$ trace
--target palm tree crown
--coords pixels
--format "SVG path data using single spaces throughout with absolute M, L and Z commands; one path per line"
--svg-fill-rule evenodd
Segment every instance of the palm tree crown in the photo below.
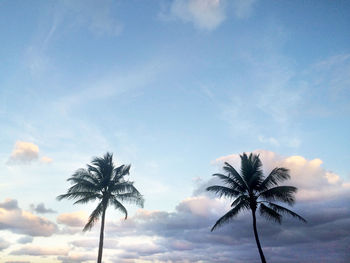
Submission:
M 66 194 L 59 195 L 56 199 L 61 200 L 66 198 L 76 200 L 73 204 L 83 204 L 94 201 L 98 201 L 98 205 L 90 215 L 88 221 L 83 230 L 84 231 L 90 230 L 94 224 L 100 217 L 102 218 L 101 222 L 100 241 L 98 262 L 101 262 L 102 255 L 103 237 L 105 215 L 107 207 L 111 204 L 116 209 L 120 211 L 125 215 L 125 220 L 127 217 L 127 210 L 122 203 L 123 201 L 134 203 L 143 207 L 144 201 L 143 197 L 130 181 L 126 180 L 124 176 L 129 175 L 130 165 L 123 165 L 116 167 L 113 162 L 113 154 L 107 152 L 102 158 L 97 157 L 92 160 L 91 164 L 87 164 L 87 169 L 79 169 L 67 180 L 73 184 L 68 190 Z
M 262 170 L 262 164 L 258 155 L 252 153 L 248 156 L 245 152 L 240 156 L 241 160 L 241 174 L 238 173 L 235 168 L 226 162 L 223 168 L 226 174 L 217 173 L 213 175 L 219 178 L 223 181 L 224 185 L 216 185 L 208 187 L 207 190 L 216 193 L 220 198 L 222 196 L 234 199 L 231 205 L 232 208 L 215 223 L 211 230 L 212 231 L 218 227 L 230 221 L 242 211 L 247 210 L 251 210 L 253 217 L 253 224 L 255 236 L 262 262 L 266 262 L 261 249 L 256 227 L 255 211 L 259 210 L 261 216 L 265 217 L 266 219 L 281 223 L 282 215 L 288 215 L 300 220 L 306 222 L 304 218 L 292 211 L 276 203 L 276 202 L 285 203 L 289 205 L 293 205 L 295 201 L 295 194 L 298 188 L 291 186 L 279 186 L 278 184 L 290 178 L 289 170 L 285 168 L 274 168 L 269 175 L 265 177 Z

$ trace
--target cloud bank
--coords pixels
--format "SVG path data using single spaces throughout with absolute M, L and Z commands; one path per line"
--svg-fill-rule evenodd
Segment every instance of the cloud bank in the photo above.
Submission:
M 247 213 L 241 214 L 230 223 L 210 233 L 212 225 L 230 208 L 230 201 L 216 198 L 205 190 L 206 186 L 218 183 L 215 178 L 200 179 L 193 195 L 180 202 L 172 212 L 140 209 L 127 220 L 116 220 L 106 217 L 104 259 L 107 263 L 118 262 L 126 263 L 137 262 L 217 262 L 226 263 L 234 261 L 238 263 L 249 262 L 258 263 L 260 261 L 253 234 L 251 214 Z M 323 168 L 321 159 L 309 160 L 301 156 L 284 157 L 270 151 L 258 150 L 264 166 L 264 172 L 267 173 L 276 166 L 290 168 L 292 179 L 285 185 L 295 185 L 299 188 L 296 205 L 291 209 L 307 219 L 309 223 L 305 224 L 287 217 L 282 220 L 282 225 L 269 222 L 258 216 L 258 230 L 267 261 L 284 263 L 317 262 L 331 262 L 344 263 L 349 262 L 350 226 L 349 183 L 342 180 L 340 176 Z M 55 257 L 61 262 L 89 262 L 95 260 L 99 227 L 93 228 L 91 232 L 83 234 L 81 230 L 87 219 L 87 213 L 79 212 L 60 214 L 56 221 L 65 227 L 55 234 L 69 239 L 69 252 L 65 247 L 51 248 L 32 244 L 23 246 L 10 253 L 19 257 L 29 255 Z M 4 222 L 3 218 L 4 212 L 20 215 L 16 200 L 9 199 L 0 204 L 0 222 Z M 240 166 L 239 153 L 217 158 L 213 163 L 220 170 L 224 161 L 228 161 L 239 170 Z M 24 221 L 23 216 L 17 216 L 16 221 Z M 29 232 L 21 229 L 13 232 Z M 48 224 L 42 224 L 42 229 Z

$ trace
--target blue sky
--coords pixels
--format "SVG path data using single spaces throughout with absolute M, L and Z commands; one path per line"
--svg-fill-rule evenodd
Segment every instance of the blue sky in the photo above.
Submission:
M 4 208 L 9 200 L 18 201 L 16 211 L 27 211 L 30 215 L 50 221 L 53 227 L 47 236 L 34 235 L 5 222 L 0 235 L 1 258 L 8 261 L 39 262 L 72 262 L 72 255 L 67 252 L 50 251 L 46 258 L 41 255 L 31 255 L 28 246 L 38 247 L 60 238 L 63 247 L 73 240 L 63 234 L 64 221 L 57 219 L 64 213 L 89 212 L 93 205 L 85 207 L 74 206 L 69 202 L 56 202 L 55 197 L 67 189 L 66 179 L 78 168 L 83 167 L 94 156 L 100 156 L 107 151 L 113 152 L 117 163 L 132 163 L 131 178 L 146 198 L 145 211 L 141 212 L 130 206 L 135 222 L 146 220 L 140 213 L 169 213 L 175 218 L 183 212 L 181 204 L 189 207 L 204 196 L 199 190 L 220 167 L 220 157 L 233 161 L 239 153 L 261 150 L 268 167 L 282 163 L 289 166 L 301 193 L 321 189 L 332 194 L 331 202 L 338 209 L 350 209 L 344 202 L 350 179 L 350 142 L 348 138 L 350 123 L 350 15 L 350 4 L 346 1 L 287 1 L 231 0 L 105 1 L 12 1 L 0 1 L 0 64 L 1 176 L 0 189 Z M 191 262 L 206 262 L 203 258 L 193 259 L 199 244 L 181 237 L 191 249 L 177 250 L 178 258 L 171 258 L 153 246 L 170 249 L 169 243 L 156 243 L 147 239 L 151 247 L 147 256 L 136 250 L 127 262 L 163 262 L 192 258 Z M 33 208 L 42 203 L 56 212 L 38 215 Z M 35 236 L 31 243 L 22 245 L 19 241 L 20 235 Z M 300 195 L 302 209 L 316 200 Z M 248 258 L 237 256 L 237 262 L 244 262 Z M 167 237 L 155 231 L 153 236 Z M 91 238 L 98 237 L 91 231 Z M 111 211 L 111 215 L 121 216 Z M 81 257 L 77 262 L 85 262 Z

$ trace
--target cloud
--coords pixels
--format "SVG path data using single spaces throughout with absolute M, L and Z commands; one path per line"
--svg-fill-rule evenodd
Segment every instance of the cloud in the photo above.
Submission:
M 212 198 L 213 196 L 203 192 L 206 186 L 216 183 L 215 179 L 199 181 L 195 194 L 179 203 L 173 212 L 141 210 L 127 220 L 112 223 L 108 222 L 106 227 L 110 236 L 118 236 L 119 243 L 118 248 L 123 251 L 117 257 L 124 262 L 134 262 L 138 260 L 145 262 L 242 262 L 260 262 L 254 239 L 251 216 L 248 212 L 241 214 L 230 223 L 213 232 L 209 231 L 216 221 L 220 217 L 230 208 L 229 200 Z M 350 222 L 349 191 L 346 191 L 346 185 L 337 174 L 331 173 L 321 167 L 322 161 L 318 159 L 308 160 L 301 156 L 282 157 L 274 152 L 259 150 L 266 173 L 276 166 L 290 167 L 292 179 L 288 184 L 298 186 L 299 190 L 296 206 L 292 209 L 305 217 L 309 222 L 305 224 L 287 217 L 283 219 L 282 225 L 271 223 L 258 216 L 258 229 L 263 247 L 267 260 L 273 259 L 277 262 L 287 263 L 308 262 L 339 262 L 344 263 L 349 261 L 348 251 L 350 242 Z M 222 162 L 229 161 L 239 170 L 240 162 L 238 153 L 218 158 L 215 164 L 221 167 Z M 137 245 L 142 241 L 148 245 Z M 299 253 L 291 255 L 294 250 Z
M 226 263 L 234 261 L 239 263 L 248 262 L 258 263 L 259 259 L 252 228 L 252 221 L 250 213 L 243 213 L 226 225 L 213 232 L 209 231 L 216 221 L 220 217 L 230 208 L 230 200 L 216 198 L 205 190 L 206 186 L 218 183 L 214 177 L 205 179 L 198 179 L 194 195 L 181 201 L 172 212 L 140 209 L 126 220 L 106 221 L 106 248 L 104 256 L 105 260 L 111 262 L 180 262 L 217 262 Z M 345 263 L 349 261 L 348 251 L 350 242 L 350 208 L 348 204 L 350 198 L 348 188 L 349 183 L 342 180 L 340 176 L 323 168 L 321 159 L 309 160 L 301 156 L 290 156 L 284 157 L 274 152 L 263 150 L 258 150 L 266 173 L 276 166 L 290 168 L 293 179 L 286 183 L 298 186 L 299 190 L 296 204 L 293 210 L 309 220 L 307 224 L 286 217 L 281 225 L 269 222 L 258 216 L 258 229 L 263 247 L 267 260 L 284 263 L 315 262 L 330 262 Z M 98 243 L 98 228 L 91 233 L 94 237 L 82 238 L 69 242 L 70 251 L 63 249 L 57 251 L 35 246 L 25 246 L 12 252 L 18 255 L 58 255 L 57 259 L 63 263 L 95 260 L 96 256 L 91 250 L 95 250 Z M 71 231 L 77 229 L 81 230 L 87 219 L 87 214 L 80 212 L 61 214 L 57 217 L 57 222 L 64 225 Z M 219 172 L 224 161 L 228 161 L 239 170 L 240 164 L 239 153 L 217 158 L 213 163 Z M 17 203 L 7 199 L 0 206 L 19 210 Z
M 19 209 L 17 200 L 13 199 L 7 198 L 4 202 L 0 203 L 0 208 L 3 208 L 7 210 L 15 210 Z
M 36 205 L 32 204 L 30 205 L 30 209 L 34 212 L 41 214 L 50 213 L 58 213 L 55 210 L 48 208 L 45 207 L 44 203 L 39 203 L 39 204 L 35 206 Z
M 9 247 L 10 245 L 10 243 L 2 238 L 0 236 L 0 251 L 1 251 Z
M 333 172 L 328 171 L 321 167 L 323 162 L 319 159 L 308 160 L 301 156 L 297 156 L 283 157 L 273 152 L 262 150 L 253 151 L 259 154 L 263 163 L 265 172 L 267 173 L 275 167 L 285 167 L 290 169 L 291 180 L 286 183 L 298 187 L 297 199 L 305 201 L 314 201 L 323 198 L 334 198 L 345 195 L 350 191 L 349 183 L 342 180 L 340 176 Z M 240 167 L 240 159 L 239 154 L 231 154 L 233 155 L 224 156 L 216 159 L 216 163 L 221 165 L 225 162 L 228 162 L 234 165 L 234 167 Z
M 44 155 L 41 159 L 41 162 L 46 163 L 50 163 L 54 160 L 52 158 L 45 156 Z
M 267 143 L 274 146 L 279 146 L 280 144 L 276 138 L 272 137 L 266 137 L 261 135 L 259 136 L 258 137 L 259 141 L 263 143 Z
M 59 256 L 56 258 L 62 262 L 60 263 L 81 263 L 87 261 L 96 260 L 96 255 L 94 254 L 87 254 L 86 252 L 84 253 L 69 253 L 69 255 L 65 256 Z
M 201 30 L 212 31 L 221 25 L 226 19 L 228 15 L 227 13 L 232 13 L 238 19 L 248 18 L 252 13 L 257 0 L 235 0 L 231 1 L 223 0 L 173 0 L 168 10 L 160 13 L 160 18 L 164 20 L 174 20 L 178 19 L 186 23 L 192 23 L 197 29 Z
M 31 236 L 26 236 L 19 238 L 17 241 L 17 243 L 23 244 L 32 243 L 32 242 L 34 238 Z
M 15 200 L 6 199 L 5 202 L 0 204 L 0 229 L 4 230 L 8 230 L 15 233 L 24 234 L 31 236 L 50 236 L 57 231 L 57 226 L 53 223 L 47 219 L 37 216 L 29 212 L 25 211 L 21 209 L 17 206 L 17 201 Z
M 84 227 L 88 220 L 88 216 L 87 216 L 86 212 L 82 211 L 78 211 L 76 212 L 60 214 L 57 218 L 57 223 L 67 225 L 65 226 L 74 227 Z
M 93 249 L 97 247 L 99 242 L 100 241 L 96 238 L 92 239 L 83 239 L 77 240 L 70 242 L 70 244 L 76 247 Z M 104 241 L 104 248 L 109 249 L 114 249 L 118 247 L 118 241 L 114 239 L 105 238 Z
M 226 1 L 220 0 L 174 0 L 171 5 L 170 10 L 170 16 L 177 18 L 185 22 L 189 22 L 193 23 L 196 28 L 204 30 L 212 30 L 219 26 L 226 18 L 225 11 Z
M 39 147 L 33 143 L 29 142 L 19 141 L 17 141 L 13 150 L 10 157 L 9 162 L 12 163 L 29 163 L 38 159 L 39 155 Z
M 30 245 L 29 246 L 25 246 L 21 248 L 14 250 L 9 254 L 13 255 L 17 255 L 34 256 L 46 256 L 55 255 L 53 256 L 62 255 L 67 255 L 69 250 L 68 248 L 58 248 L 46 247 L 42 247 Z
M 313 64 L 303 72 L 302 71 L 301 77 L 304 81 L 303 82 L 308 91 L 305 95 L 305 101 L 304 105 L 307 113 L 313 116 L 321 117 L 338 116 L 347 115 L 350 111 L 349 102 L 350 68 L 350 53 L 340 54 L 324 58 L 316 63 Z M 321 89 L 323 93 L 319 93 Z M 315 97 L 319 98 L 315 101 Z
M 39 147 L 35 144 L 30 142 L 18 141 L 17 141 L 12 152 L 8 161 L 8 164 L 28 164 L 34 161 L 40 160 L 39 159 Z M 41 162 L 45 163 L 49 163 L 52 162 L 52 159 L 48 157 L 45 156 L 41 158 Z

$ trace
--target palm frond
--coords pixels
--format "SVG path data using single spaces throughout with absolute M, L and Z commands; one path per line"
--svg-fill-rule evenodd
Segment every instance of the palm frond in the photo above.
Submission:
M 257 188 L 257 187 L 263 180 L 262 164 L 258 155 L 251 153 L 250 152 L 249 158 L 246 153 L 243 153 L 243 155 L 240 155 L 241 159 L 241 170 L 242 176 L 244 180 L 250 189 L 251 191 Z
M 102 199 L 103 196 L 100 194 L 91 194 L 91 195 L 84 197 L 74 202 L 73 204 L 83 204 L 87 203 L 91 201 L 95 201 L 97 199 Z
M 91 230 L 91 229 L 95 223 L 99 218 L 102 214 L 104 209 L 105 209 L 103 203 L 103 199 L 94 210 L 89 217 L 89 219 L 87 223 L 84 227 L 83 232 L 88 231 L 86 230 Z
M 118 181 L 125 176 L 129 174 L 131 166 L 132 165 L 122 165 L 114 169 L 114 175 L 115 173 L 114 180 L 114 181 Z
M 139 206 L 143 208 L 144 204 L 144 199 L 142 195 L 138 193 L 139 194 L 131 193 L 125 193 L 123 194 L 116 194 L 114 197 L 121 201 L 131 203 Z
M 70 182 L 73 184 L 78 184 L 82 186 L 82 187 L 86 187 L 88 189 L 99 189 L 99 182 L 96 183 L 89 178 L 87 177 L 83 178 L 79 177 L 70 177 L 70 178 L 66 180 Z
M 245 209 L 248 209 L 249 205 L 249 204 L 246 203 L 248 202 L 242 201 L 240 202 L 228 212 L 218 220 L 215 224 L 211 229 L 211 231 L 212 231 L 224 224 L 229 222 L 230 221 L 236 216 L 237 216 L 239 212 Z
M 249 196 L 242 194 L 234 200 L 231 204 L 231 208 L 232 207 L 236 206 L 239 202 L 246 202 L 248 208 L 249 206 Z
M 207 186 L 206 190 L 209 191 L 213 192 L 221 198 L 223 196 L 231 198 L 235 197 L 240 194 L 241 194 L 241 192 L 228 187 L 216 185 L 208 187 Z
M 243 192 L 250 190 L 248 186 L 242 177 L 236 170 L 234 167 L 229 164 L 230 163 L 225 162 L 223 168 L 228 173 L 230 177 L 238 186 L 237 188 Z
M 92 165 L 88 164 L 87 165 L 87 169 L 89 173 L 93 174 L 93 176 L 97 178 L 99 180 L 100 180 L 104 177 L 103 176 L 100 170 L 96 167 Z
M 266 190 L 272 186 L 277 186 L 278 184 L 279 183 L 284 181 L 288 179 L 290 179 L 289 170 L 285 168 L 283 168 L 275 167 L 265 179 L 259 186 L 259 190 Z
M 133 192 L 137 191 L 133 184 L 133 182 L 127 181 L 119 183 L 114 183 L 112 182 L 109 186 L 109 191 L 112 193 L 122 194 L 123 193 Z
M 95 193 L 91 191 L 75 191 L 77 192 L 73 192 L 64 194 L 57 196 L 57 200 L 59 200 L 59 201 L 63 199 L 73 199 L 84 198 L 88 196 L 92 196 L 90 195 Z
M 81 183 L 77 183 L 71 186 L 67 191 L 67 193 L 82 192 L 80 191 L 89 192 L 99 192 L 101 189 L 101 187 L 93 184 L 92 183 L 82 182 Z
M 293 217 L 294 218 L 298 219 L 306 223 L 308 221 L 296 213 L 286 208 L 276 204 L 269 202 L 268 201 L 269 206 L 275 211 L 279 213 L 285 214 Z
M 290 205 L 293 205 L 295 201 L 295 193 L 297 192 L 297 188 L 292 186 L 277 186 L 272 188 L 271 188 L 260 193 L 259 196 L 268 201 L 278 201 L 282 202 L 287 203 Z
M 262 203 L 261 202 L 259 209 L 260 215 L 264 217 L 268 220 L 274 221 L 279 223 L 280 224 L 281 224 L 281 220 L 282 218 L 281 214 L 280 214 L 276 211 L 267 206 Z
M 109 201 L 114 205 L 114 206 L 116 210 L 119 210 L 124 213 L 125 217 L 125 219 L 127 219 L 128 213 L 126 209 L 117 199 L 114 198 Z

